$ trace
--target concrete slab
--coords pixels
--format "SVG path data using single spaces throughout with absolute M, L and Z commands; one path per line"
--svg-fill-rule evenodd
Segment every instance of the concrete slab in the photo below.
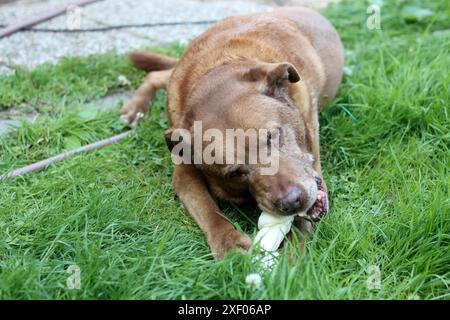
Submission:
M 0 112 L 0 138 L 5 135 L 10 131 L 14 130 L 14 128 L 21 125 L 21 121 L 33 122 L 36 116 L 35 114 L 20 114 L 13 110 L 9 110 L 9 111 Z
M 109 95 L 100 99 L 92 100 L 94 101 L 89 102 L 85 105 L 83 107 L 87 109 L 90 108 L 94 108 L 103 111 L 118 110 L 122 103 L 124 103 L 133 97 L 134 91 L 128 91 L 126 92 L 122 92 Z
M 102 111 L 118 110 L 122 104 L 130 99 L 135 91 L 127 91 L 113 94 L 107 96 L 87 103 L 82 107 L 85 109 L 94 109 Z M 8 132 L 12 130 L 17 126 L 20 126 L 21 121 L 33 122 L 37 115 L 35 114 L 27 114 L 21 113 L 13 109 L 10 109 L 7 111 L 0 112 L 0 137 L 5 137 Z

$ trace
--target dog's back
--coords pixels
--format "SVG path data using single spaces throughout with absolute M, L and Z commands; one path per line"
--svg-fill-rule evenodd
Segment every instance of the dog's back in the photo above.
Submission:
M 327 99 L 331 99 L 335 96 L 341 79 L 343 63 L 343 49 L 338 35 L 335 29 L 323 16 L 312 10 L 300 7 L 283 8 L 269 12 L 227 18 L 215 24 L 191 43 L 181 58 L 174 71 L 168 89 L 168 113 L 170 122 L 176 125 L 183 115 L 185 103 L 199 79 L 209 70 L 232 59 L 241 58 L 268 62 L 281 61 L 287 61 L 291 63 L 299 70 L 301 78 L 306 79 L 309 93 L 318 100 L 319 107 L 323 105 Z

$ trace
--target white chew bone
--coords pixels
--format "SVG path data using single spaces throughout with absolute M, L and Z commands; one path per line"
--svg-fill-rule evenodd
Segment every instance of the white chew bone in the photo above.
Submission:
M 267 213 L 267 212 L 262 211 L 258 221 L 258 228 L 259 230 L 254 240 L 254 244 L 259 246 L 262 250 L 262 255 L 255 256 L 253 260 L 254 263 L 258 263 L 266 270 L 271 270 L 277 261 L 279 254 L 276 250 L 277 250 L 284 238 L 289 231 L 294 220 L 294 216 L 281 216 Z M 305 214 L 300 212 L 299 216 L 303 216 Z
M 262 212 L 259 218 L 258 223 L 258 227 L 259 231 L 256 236 L 254 242 L 260 246 L 264 251 L 273 252 L 277 250 L 285 236 L 289 231 L 293 222 L 294 218 L 293 216 L 280 216 Z

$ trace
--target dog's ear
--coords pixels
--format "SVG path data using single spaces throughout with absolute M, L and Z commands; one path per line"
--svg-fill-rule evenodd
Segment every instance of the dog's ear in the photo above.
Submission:
M 299 73 L 293 65 L 287 62 L 283 62 L 281 63 L 259 63 L 254 67 L 253 67 L 244 75 L 244 79 L 250 81 L 257 81 L 266 80 L 268 86 L 281 86 L 286 85 L 289 83 L 294 83 L 299 81 L 300 79 Z
M 179 156 L 183 161 L 183 163 L 191 163 L 193 157 L 192 144 L 192 136 L 190 131 L 186 129 L 180 128 L 170 128 L 165 131 L 165 138 L 166 144 L 170 152 L 175 156 Z

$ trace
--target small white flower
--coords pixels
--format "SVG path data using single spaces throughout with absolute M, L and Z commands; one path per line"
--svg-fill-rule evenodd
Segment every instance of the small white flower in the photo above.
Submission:
M 182 46 L 187 46 L 189 44 L 189 40 L 187 39 L 183 39 L 179 41 L 179 45 Z
M 261 287 L 262 281 L 262 279 L 260 275 L 256 273 L 252 273 L 252 274 L 247 275 L 245 279 L 246 284 L 252 289 L 255 290 Z
M 353 66 L 344 66 L 343 71 L 346 76 L 352 76 L 353 72 Z
M 117 79 L 118 83 L 123 86 L 129 86 L 131 84 L 129 80 L 123 75 L 119 75 Z

